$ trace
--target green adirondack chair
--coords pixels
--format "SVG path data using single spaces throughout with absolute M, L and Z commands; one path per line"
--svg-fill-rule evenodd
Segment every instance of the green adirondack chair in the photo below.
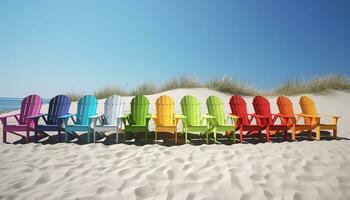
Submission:
M 183 127 L 183 131 L 185 134 L 185 142 L 188 143 L 188 134 L 189 130 L 190 132 L 199 133 L 201 136 L 203 132 L 207 138 L 209 137 L 208 135 L 212 130 L 212 128 L 210 128 L 208 119 L 212 119 L 216 117 L 208 115 L 201 114 L 200 109 L 200 102 L 193 96 L 189 95 L 182 97 L 181 102 L 182 113 L 185 117 L 186 118 L 182 118 Z M 208 143 L 208 138 L 206 142 Z
M 126 143 L 127 133 L 145 133 L 145 139 L 147 144 L 149 132 L 148 126 L 150 118 L 151 120 L 152 115 L 148 113 L 149 105 L 149 101 L 146 96 L 140 95 L 134 97 L 131 102 L 131 113 L 127 114 L 126 114 L 121 118 L 123 123 L 125 127 L 124 131 L 125 133 L 125 141 Z
M 236 130 L 235 125 L 238 118 L 238 117 L 233 115 L 227 114 L 224 113 L 224 109 L 222 100 L 219 97 L 215 96 L 209 96 L 207 99 L 206 103 L 209 115 L 216 117 L 213 119 L 209 119 L 209 125 L 211 129 L 212 127 L 214 134 L 214 141 L 216 144 L 216 133 L 219 132 L 225 132 L 225 136 L 227 134 L 232 134 L 232 140 L 234 144 L 235 142 L 235 132 Z M 229 119 L 231 119 L 232 124 L 228 124 Z M 208 140 L 208 137 L 205 139 Z

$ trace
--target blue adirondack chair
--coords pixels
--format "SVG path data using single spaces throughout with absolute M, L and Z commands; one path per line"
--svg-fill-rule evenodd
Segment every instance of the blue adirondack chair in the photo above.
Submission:
M 63 131 L 62 124 L 62 119 L 58 118 L 61 116 L 68 114 L 71 103 L 70 98 L 64 95 L 58 95 L 56 96 L 50 100 L 49 105 L 49 109 L 47 114 L 41 114 L 29 117 L 34 120 L 35 124 L 35 140 L 37 143 L 38 139 L 38 132 L 43 133 L 47 135 L 49 135 L 44 132 L 47 131 L 57 131 L 58 133 L 58 140 L 61 141 L 61 131 Z M 43 125 L 39 124 L 40 117 L 41 118 L 42 118 L 45 124 Z
M 96 97 L 91 95 L 88 95 L 84 96 L 78 101 L 77 112 L 76 114 L 68 114 L 60 117 L 58 118 L 63 119 L 64 130 L 65 134 L 64 141 L 68 143 L 68 134 L 72 134 L 73 135 L 78 136 L 77 131 L 80 131 L 87 132 L 87 143 L 91 142 L 92 140 L 91 136 L 92 130 L 90 126 L 93 118 L 97 115 L 96 111 L 98 102 Z M 74 124 L 69 124 L 69 120 L 70 118 L 73 123 Z

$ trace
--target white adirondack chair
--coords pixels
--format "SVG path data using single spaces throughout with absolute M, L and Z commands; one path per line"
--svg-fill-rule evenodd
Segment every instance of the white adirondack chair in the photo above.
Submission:
M 114 95 L 109 97 L 105 100 L 104 107 L 104 114 L 100 114 L 92 117 L 92 128 L 94 136 L 94 142 L 96 142 L 96 132 L 105 132 L 105 134 L 108 132 L 116 132 L 116 143 L 118 143 L 118 139 L 119 139 L 118 135 L 119 131 L 122 127 L 122 122 L 121 117 L 123 116 L 124 106 L 124 102 L 123 97 L 116 95 Z

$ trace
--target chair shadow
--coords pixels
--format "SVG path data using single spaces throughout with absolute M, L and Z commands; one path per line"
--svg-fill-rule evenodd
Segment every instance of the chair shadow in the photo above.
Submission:
M 128 145 L 142 146 L 148 144 L 155 144 L 168 147 L 176 145 L 185 145 L 184 133 L 178 133 L 178 144 L 175 144 L 174 134 L 164 132 L 158 133 L 157 138 L 158 138 L 157 143 L 154 140 L 155 136 L 155 132 L 153 131 L 148 134 L 148 142 L 146 143 L 145 137 L 145 133 L 127 133 L 128 137 L 125 142 L 125 133 L 119 133 L 118 142 L 116 144 L 116 133 L 106 135 L 102 133 L 96 132 L 96 143 L 100 143 L 108 146 L 117 144 L 122 143 Z M 89 143 L 88 140 L 88 133 L 81 133 L 77 135 L 72 134 L 68 134 L 68 143 L 74 143 L 79 145 L 83 145 L 93 143 L 93 134 L 90 134 Z M 50 144 L 64 143 L 64 132 L 61 135 L 61 141 L 60 143 L 58 134 L 51 135 L 45 134 L 39 134 L 37 143 L 45 145 Z M 236 131 L 236 139 L 234 143 L 232 140 L 232 136 L 225 136 L 221 134 L 217 134 L 217 143 L 219 144 L 230 145 L 239 144 L 239 136 Z M 198 134 L 192 133 L 188 133 L 188 138 L 190 138 L 190 144 L 195 146 L 204 145 L 206 144 L 204 137 Z M 282 134 L 278 134 L 270 136 L 270 142 L 275 143 L 290 142 L 294 142 L 291 138 L 291 133 L 288 133 L 288 140 L 285 139 Z M 266 135 L 264 132 L 262 135 L 263 142 L 260 142 L 257 136 L 251 137 L 245 137 L 243 140 L 243 144 L 253 144 L 266 143 Z M 296 140 L 294 141 L 315 141 L 316 134 L 314 131 L 312 134 L 314 139 L 309 140 L 307 131 L 296 135 Z M 320 141 L 331 141 L 336 139 L 332 139 L 332 133 L 327 131 L 321 131 Z M 35 137 L 30 135 L 29 142 L 23 137 L 12 144 L 24 144 L 31 143 L 35 141 Z M 208 144 L 215 144 L 213 138 L 213 134 L 210 134 Z M 338 136 L 336 140 L 346 140 L 350 140 L 349 138 L 341 137 Z M 103 141 L 99 141 L 103 139 Z

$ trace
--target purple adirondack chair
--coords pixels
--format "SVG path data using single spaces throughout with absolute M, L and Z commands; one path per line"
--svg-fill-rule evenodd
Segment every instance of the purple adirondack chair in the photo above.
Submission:
M 16 132 L 26 132 L 26 139 L 28 143 L 30 139 L 30 131 L 34 131 L 35 127 L 35 124 L 32 118 L 28 118 L 39 114 L 42 104 L 42 100 L 40 96 L 36 95 L 31 95 L 26 97 L 22 100 L 20 113 L 18 114 L 14 114 L 10 115 L 0 116 L 0 119 L 3 125 L 3 142 L 7 144 L 7 132 L 12 133 L 19 136 L 23 138 L 25 138 L 25 136 L 22 135 Z M 7 123 L 7 119 L 12 117 L 15 118 L 17 122 L 17 124 L 13 125 L 8 125 Z

